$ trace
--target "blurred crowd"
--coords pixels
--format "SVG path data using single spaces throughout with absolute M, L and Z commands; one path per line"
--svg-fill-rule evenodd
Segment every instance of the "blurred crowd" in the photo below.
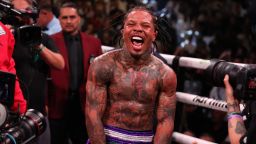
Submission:
M 81 12 L 85 21 L 82 26 L 82 30 L 94 35 L 101 39 L 103 45 L 112 46 L 116 45 L 114 37 L 118 28 L 120 30 L 120 24 L 123 14 L 132 6 L 140 4 L 145 4 L 156 13 L 159 17 L 164 17 L 175 33 L 172 34 L 172 41 L 174 45 L 158 50 L 162 53 L 172 54 L 186 56 L 202 58 L 223 58 L 230 61 L 236 61 L 241 62 L 252 63 L 256 60 L 253 57 L 255 45 L 253 39 L 254 37 L 252 29 L 252 18 L 249 5 L 250 5 L 249 1 L 229 0 L 214 0 L 210 1 L 204 0 L 172 0 L 166 1 L 164 7 L 158 8 L 158 4 L 156 1 L 150 0 L 146 2 L 114 0 L 110 2 L 106 2 L 103 0 L 99 0 L 95 1 L 83 1 L 79 2 L 81 7 Z
M 250 1 L 242 0 L 169 0 L 156 2 L 155 0 L 141 1 L 131 0 L 127 1 L 121 0 L 114 0 L 110 1 L 100 0 L 77 1 L 80 7 L 80 11 L 83 21 L 81 25 L 81 30 L 89 34 L 93 35 L 101 40 L 102 45 L 115 47 L 118 48 L 121 41 L 118 36 L 121 28 L 122 16 L 126 13 L 129 8 L 139 4 L 144 4 L 154 11 L 157 16 L 165 20 L 169 27 L 169 33 L 171 42 L 169 47 L 163 46 L 156 47 L 160 53 L 170 54 L 179 56 L 192 57 L 206 59 L 211 59 L 215 58 L 233 62 L 246 63 L 255 63 L 256 59 L 254 56 L 256 53 L 254 38 L 255 40 L 255 34 L 253 30 L 253 14 Z M 175 123 L 177 131 L 199 138 L 218 143 L 227 143 L 227 128 L 226 113 L 195 106 L 184 104 L 178 104 L 177 110 L 182 111 L 177 116 Z M 221 100 L 225 100 L 224 92 L 223 88 L 215 87 L 206 81 L 202 76 L 202 70 L 190 69 L 180 69 L 177 71 L 178 81 L 178 91 L 199 95 Z M 58 17 L 58 12 L 53 10 L 54 14 Z

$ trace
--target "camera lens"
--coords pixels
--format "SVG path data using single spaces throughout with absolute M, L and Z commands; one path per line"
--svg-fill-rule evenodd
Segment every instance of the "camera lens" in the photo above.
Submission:
M 230 78 L 230 82 L 232 86 L 235 86 L 237 82 L 237 76 L 240 76 L 237 74 L 241 71 L 242 67 L 237 66 L 237 65 L 222 61 L 222 62 L 217 63 L 217 64 L 213 70 L 212 75 L 213 83 L 217 86 L 221 86 L 223 87 L 224 85 L 223 80 L 225 75 L 228 74 Z
M 46 121 L 44 115 L 38 111 L 37 111 L 33 109 L 29 109 L 26 113 L 25 116 L 26 118 L 31 120 L 33 123 L 33 127 L 35 127 L 36 133 L 37 136 L 41 134 L 45 131 L 46 127 Z
M 3 144 L 4 144 L 23 143 L 25 143 L 24 144 L 34 140 L 36 138 L 45 131 L 46 127 L 46 121 L 43 115 L 39 112 L 33 109 L 29 109 L 21 119 L 19 123 L 14 127 L 11 128 L 6 132 L 4 141 L 0 143 Z

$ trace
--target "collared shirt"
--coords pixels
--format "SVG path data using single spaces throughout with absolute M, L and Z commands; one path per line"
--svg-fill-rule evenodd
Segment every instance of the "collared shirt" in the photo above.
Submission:
M 70 90 L 73 91 L 78 91 L 81 83 L 82 83 L 83 73 L 83 53 L 81 39 L 80 35 L 78 34 L 74 36 L 72 36 L 66 33 L 64 33 L 65 42 L 67 47 L 69 59 L 70 77 Z
M 47 28 L 46 26 L 47 29 L 43 31 L 45 33 L 49 35 L 51 35 L 61 31 L 62 30 L 59 20 L 54 16 L 52 20 L 48 23 Z

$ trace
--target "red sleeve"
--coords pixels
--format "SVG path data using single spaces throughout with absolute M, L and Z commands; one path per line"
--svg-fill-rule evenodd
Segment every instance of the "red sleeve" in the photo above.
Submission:
M 15 63 L 12 57 L 12 55 L 14 48 L 15 41 L 13 36 L 12 34 L 4 25 L 0 24 L 0 25 L 5 32 L 2 36 L 1 34 L 2 46 L 3 46 L 2 49 L 6 49 L 7 50 L 3 50 L 4 54 L 1 55 L 1 58 L 3 58 L 0 63 L 0 66 L 1 70 L 13 73 L 14 74 L 16 74 L 15 65 Z M 23 96 L 23 94 L 20 88 L 19 82 L 18 81 L 16 77 L 15 87 L 14 98 L 14 103 L 12 107 L 11 106 L 11 110 L 16 111 L 20 110 L 20 113 L 24 113 L 26 112 L 26 108 L 27 106 L 26 101 Z
M 22 92 L 20 88 L 19 81 L 18 83 L 18 78 L 16 77 L 15 87 L 14 98 L 14 103 L 11 108 L 11 110 L 16 111 L 19 109 L 20 113 L 22 113 L 22 114 L 26 112 L 27 106 L 26 100 L 25 100 Z M 15 64 L 13 59 L 11 57 L 10 64 L 10 72 L 15 73 L 16 73 L 14 66 Z

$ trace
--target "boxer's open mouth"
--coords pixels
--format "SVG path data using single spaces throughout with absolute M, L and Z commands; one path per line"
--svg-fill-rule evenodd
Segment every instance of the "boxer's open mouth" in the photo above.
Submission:
M 144 39 L 141 37 L 137 36 L 133 36 L 131 39 L 132 44 L 136 46 L 140 46 L 144 43 Z

